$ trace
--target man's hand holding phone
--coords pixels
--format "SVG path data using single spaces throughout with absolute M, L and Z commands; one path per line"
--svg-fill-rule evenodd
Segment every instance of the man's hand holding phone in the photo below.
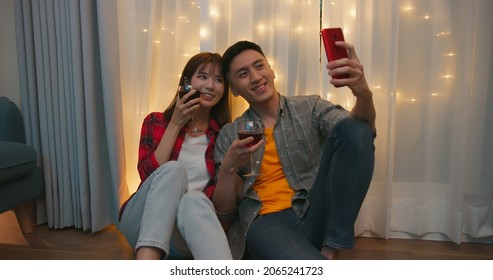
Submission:
M 344 58 L 349 58 L 348 52 L 346 48 L 338 43 L 336 43 L 341 41 L 344 42 L 344 38 L 343 33 L 341 28 L 324 28 L 320 32 L 324 46 L 327 57 L 328 63 Z M 350 76 L 346 73 L 331 76 L 335 79 L 346 79 Z M 338 87 L 337 85 L 334 86 Z
M 360 62 L 352 45 L 345 42 L 342 30 L 341 28 L 325 28 L 320 31 L 323 40 L 328 62 L 326 68 L 329 70 L 328 73 L 332 78 L 331 83 L 336 87 L 348 86 L 352 90 L 360 91 L 359 87 L 367 87 L 367 86 L 363 71 L 363 67 Z

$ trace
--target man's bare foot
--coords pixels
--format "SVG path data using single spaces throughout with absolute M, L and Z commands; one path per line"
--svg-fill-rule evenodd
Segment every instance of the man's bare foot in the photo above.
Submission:
M 321 254 L 328 258 L 330 260 L 338 260 L 339 258 L 340 250 L 335 248 L 327 247 L 329 246 L 323 246 L 321 252 Z

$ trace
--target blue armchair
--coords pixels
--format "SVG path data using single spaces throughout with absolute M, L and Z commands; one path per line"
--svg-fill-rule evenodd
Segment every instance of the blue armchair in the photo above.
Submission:
M 4 96 L 0 97 L 0 214 L 13 208 L 21 229 L 23 233 L 27 233 L 32 232 L 33 228 L 27 209 L 27 202 L 44 194 L 44 182 L 42 170 L 37 165 L 37 153 L 34 148 L 26 144 L 24 125 L 22 115 L 17 105 Z

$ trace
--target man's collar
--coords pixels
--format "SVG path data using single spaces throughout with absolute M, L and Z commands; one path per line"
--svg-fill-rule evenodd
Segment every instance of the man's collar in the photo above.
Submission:
M 249 106 L 249 107 L 240 118 L 245 119 L 260 120 L 260 118 L 256 111 L 251 107 L 253 106 Z M 278 92 L 277 92 L 279 99 L 278 115 L 284 117 L 284 111 L 285 97 Z

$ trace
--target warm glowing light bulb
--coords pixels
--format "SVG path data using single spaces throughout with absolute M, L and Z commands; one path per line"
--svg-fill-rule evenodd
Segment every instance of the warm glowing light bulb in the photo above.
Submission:
M 219 16 L 218 12 L 216 8 L 211 8 L 209 12 L 210 16 L 213 18 L 218 18 Z
M 411 12 L 414 8 L 411 6 L 409 5 L 407 6 L 403 8 L 402 7 L 402 11 L 407 12 Z
M 207 27 L 202 27 L 200 30 L 200 37 L 203 38 L 207 38 L 209 35 L 209 31 Z
M 257 30 L 262 33 L 265 32 L 266 28 L 267 28 L 266 25 L 262 24 L 258 24 L 257 26 Z

